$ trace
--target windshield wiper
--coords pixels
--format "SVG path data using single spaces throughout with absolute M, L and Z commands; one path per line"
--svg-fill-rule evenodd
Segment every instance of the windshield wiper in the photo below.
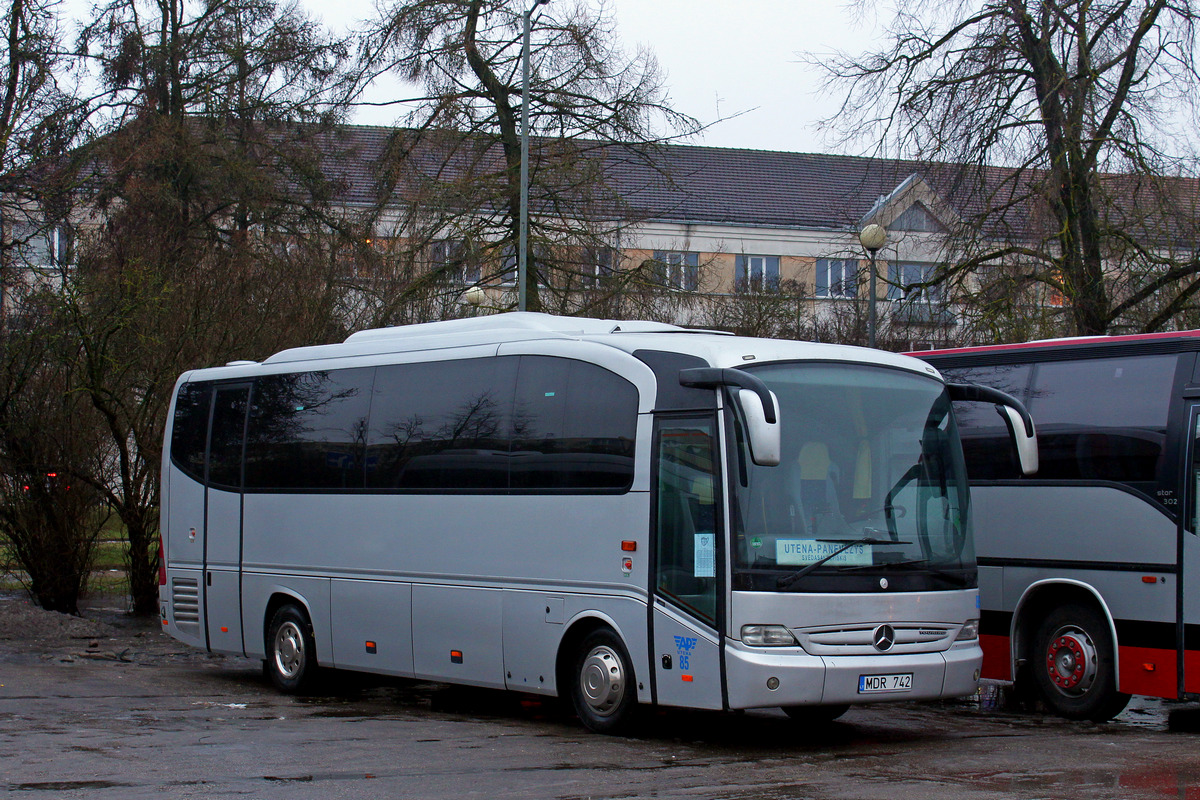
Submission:
M 855 571 L 864 571 L 870 569 L 878 569 L 884 571 L 893 568 L 911 568 L 920 567 L 932 574 L 965 586 L 970 582 L 962 575 L 928 565 L 929 559 L 909 559 L 900 561 L 875 563 L 867 565 L 852 565 L 840 567 L 840 571 L 848 572 Z
M 873 536 L 867 536 L 849 542 L 828 555 L 806 566 L 794 573 L 779 579 L 777 583 L 777 588 L 785 588 L 789 586 L 850 548 L 861 545 L 904 545 L 912 542 L 877 538 Z M 817 539 L 816 541 L 827 543 L 838 543 L 844 541 L 840 539 Z
M 960 574 L 929 565 L 929 559 L 911 559 L 896 562 L 881 564 L 882 567 L 890 567 L 913 568 L 919 567 L 932 574 L 960 584 L 965 586 L 969 583 L 969 579 Z

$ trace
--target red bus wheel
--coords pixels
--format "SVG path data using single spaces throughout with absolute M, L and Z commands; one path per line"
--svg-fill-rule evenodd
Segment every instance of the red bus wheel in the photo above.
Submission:
M 1094 607 L 1078 604 L 1068 604 L 1052 610 L 1039 624 L 1033 642 L 1033 656 L 1031 662 L 1034 679 L 1042 699 L 1056 713 L 1066 718 L 1105 721 L 1121 712 L 1130 696 L 1117 692 L 1115 677 L 1115 650 L 1107 620 Z

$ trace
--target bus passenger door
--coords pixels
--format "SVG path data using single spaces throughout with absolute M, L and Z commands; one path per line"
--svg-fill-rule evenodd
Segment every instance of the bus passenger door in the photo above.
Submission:
M 234 386 L 218 386 L 214 395 L 209 437 L 209 470 L 206 494 L 203 587 L 202 591 L 207 648 L 213 651 L 231 653 L 244 653 L 241 620 L 240 575 L 242 543 L 242 501 L 244 440 L 250 388 L 246 385 Z
M 1200 590 L 1196 590 L 1194 577 L 1189 574 L 1200 568 L 1200 403 L 1191 403 L 1188 407 L 1188 435 L 1185 440 L 1185 467 L 1183 471 L 1182 492 L 1185 498 L 1185 507 L 1180 515 L 1182 520 L 1177 579 L 1180 596 L 1179 606 L 1182 618 L 1177 624 L 1182 636 L 1182 679 L 1179 687 L 1180 693 L 1200 693 Z
M 723 706 L 718 597 L 722 558 L 718 493 L 716 418 L 704 416 L 657 420 L 655 441 L 654 554 L 651 668 L 654 672 L 656 701 L 662 705 L 717 709 Z

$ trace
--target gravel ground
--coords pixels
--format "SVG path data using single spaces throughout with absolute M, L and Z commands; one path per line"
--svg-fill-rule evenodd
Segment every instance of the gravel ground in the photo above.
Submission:
M 165 660 L 180 661 L 208 660 L 214 657 L 176 641 L 162 632 L 158 618 L 137 617 L 125 612 L 125 597 L 113 595 L 92 595 L 82 605 L 80 616 L 47 611 L 33 604 L 24 592 L 4 591 L 0 593 L 0 660 L 25 659 L 70 662 L 80 659 L 93 659 L 140 663 L 157 663 Z

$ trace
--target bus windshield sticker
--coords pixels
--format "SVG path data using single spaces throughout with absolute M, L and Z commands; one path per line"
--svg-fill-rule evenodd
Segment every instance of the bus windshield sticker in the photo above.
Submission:
M 694 540 L 694 577 L 715 577 L 715 535 L 711 533 L 696 533 Z
M 829 556 L 842 546 L 835 542 L 810 539 L 778 539 L 776 543 L 776 563 L 780 565 L 804 565 L 813 563 Z M 826 563 L 835 566 L 867 566 L 873 564 L 872 548 L 871 544 L 857 544 L 829 559 Z

